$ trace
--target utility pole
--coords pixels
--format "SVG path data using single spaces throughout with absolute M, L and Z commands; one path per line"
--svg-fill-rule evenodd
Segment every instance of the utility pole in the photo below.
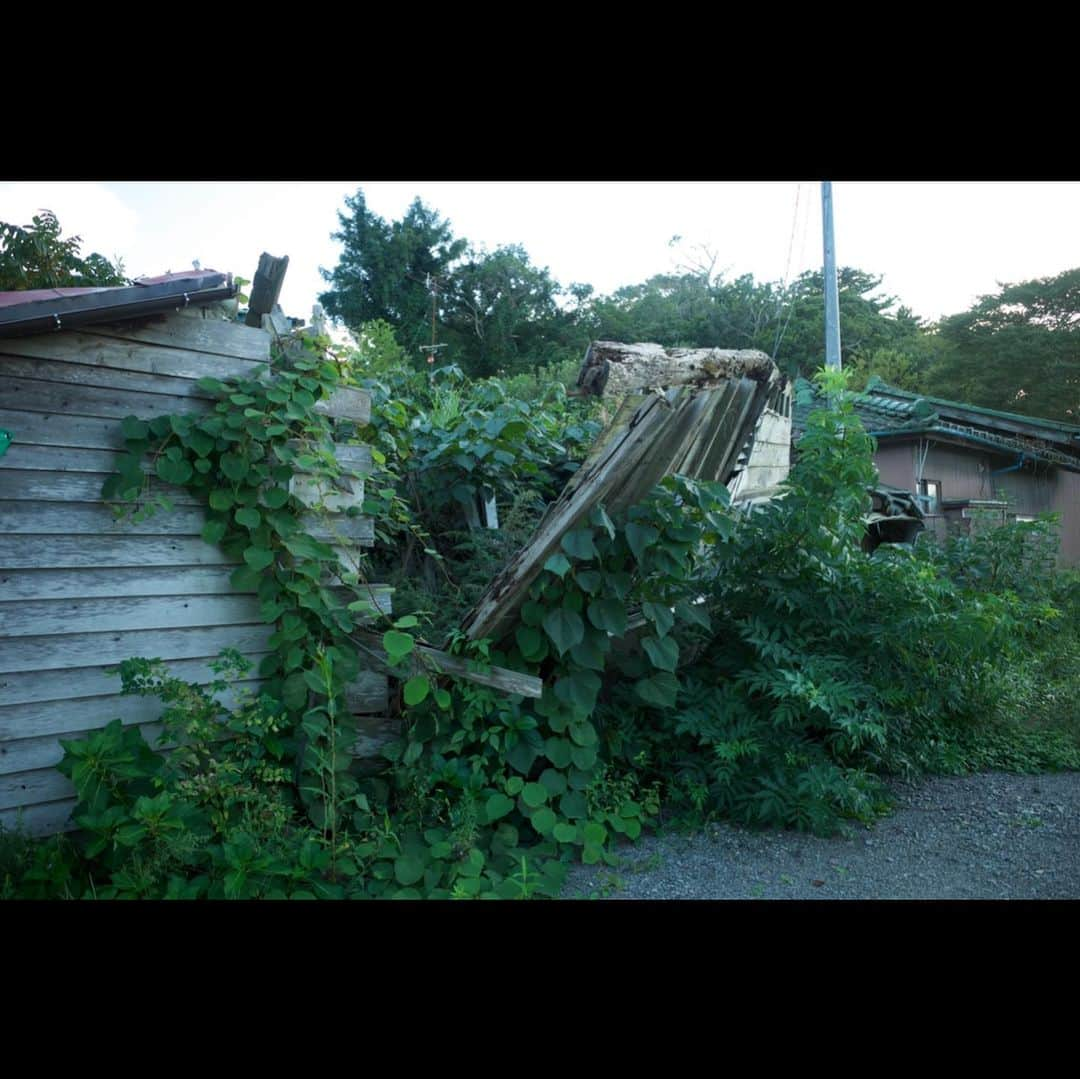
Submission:
M 427 353 L 427 361 L 429 365 L 434 364 L 437 357 L 438 350 L 447 347 L 436 343 L 436 319 L 437 297 L 437 279 L 428 273 L 425 283 L 431 293 L 432 299 L 431 322 L 431 344 L 427 346 L 420 346 L 420 350 Z
M 831 181 L 823 181 L 821 185 L 823 219 L 824 261 L 825 328 L 826 344 L 826 367 L 831 370 L 841 370 L 839 309 L 838 304 L 838 289 L 834 235 L 832 191 Z

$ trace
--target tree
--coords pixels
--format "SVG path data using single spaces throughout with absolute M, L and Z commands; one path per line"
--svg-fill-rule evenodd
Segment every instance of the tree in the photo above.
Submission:
M 416 198 L 401 221 L 389 223 L 368 209 L 361 189 L 346 201 L 347 213 L 338 213 L 340 230 L 331 236 L 344 245 L 338 264 L 332 272 L 320 267 L 321 276 L 333 286 L 318 297 L 330 317 L 341 321 L 356 335 L 364 323 L 380 319 L 392 325 L 411 358 L 418 359 L 419 346 L 430 339 L 432 280 L 438 292 L 445 290 L 450 269 L 467 247 L 466 241 L 454 239 L 450 224 Z
M 1051 277 L 1000 285 L 997 293 L 981 296 L 969 311 L 943 318 L 936 328 L 943 355 L 931 373 L 930 390 L 937 395 L 978 405 L 1080 424 L 1080 267 Z
M 61 227 L 55 214 L 49 210 L 42 210 L 32 218 L 31 225 L 21 226 L 0 222 L 0 291 L 24 290 L 45 288 L 122 286 L 129 283 L 124 276 L 122 262 L 114 264 L 98 253 L 92 253 L 84 258 L 80 257 L 81 237 L 77 236 L 61 239 Z
M 523 246 L 507 245 L 490 252 L 471 250 L 467 259 L 451 274 L 451 286 L 447 301 L 447 324 L 456 336 L 459 355 L 454 359 L 472 377 L 482 377 L 501 372 L 514 373 L 564 359 L 569 349 L 580 356 L 587 344 L 587 333 L 580 331 L 572 309 L 563 312 L 556 301 L 562 289 L 547 269 L 533 266 Z

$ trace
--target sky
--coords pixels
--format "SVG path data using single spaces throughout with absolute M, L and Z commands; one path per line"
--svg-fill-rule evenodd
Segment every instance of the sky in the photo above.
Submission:
M 749 272 L 760 281 L 785 281 L 822 264 L 820 184 L 816 181 L 736 182 L 377 181 L 327 182 L 0 182 L 0 221 L 25 225 L 39 208 L 54 210 L 66 235 L 82 236 L 82 250 L 122 259 L 127 276 L 154 275 L 199 265 L 251 279 L 261 251 L 291 259 L 280 302 L 288 315 L 307 318 L 324 284 L 318 268 L 335 266 L 341 246 L 330 239 L 346 196 L 363 189 L 369 209 L 389 220 L 400 218 L 417 195 L 451 222 L 454 234 L 489 249 L 517 242 L 563 285 L 587 281 L 601 294 L 675 269 L 707 251 L 716 255 L 716 269 L 729 278 Z M 884 277 L 882 289 L 928 321 L 963 310 L 1003 283 L 1053 275 L 1080 265 L 1080 182 L 833 182 L 837 261 Z

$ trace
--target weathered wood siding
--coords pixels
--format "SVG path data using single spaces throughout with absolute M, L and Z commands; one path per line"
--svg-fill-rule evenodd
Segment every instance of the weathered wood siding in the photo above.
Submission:
M 78 736 L 118 718 L 157 734 L 158 700 L 122 697 L 111 665 L 135 655 L 164 658 L 178 676 L 204 683 L 213 679 L 208 664 L 224 647 L 236 648 L 257 666 L 273 629 L 261 621 L 256 596 L 237 593 L 228 582 L 233 569 L 220 549 L 202 541 L 203 510 L 194 496 L 151 479 L 151 491 L 167 494 L 176 506 L 138 523 L 119 519 L 99 495 L 124 446 L 119 423 L 128 414 L 144 418 L 185 411 L 210 411 L 214 403 L 196 384 L 201 377 L 252 376 L 270 360 L 270 333 L 230 322 L 178 314 L 135 326 L 115 326 L 0 341 L 0 424 L 14 439 L 0 462 L 0 823 L 43 834 L 65 827 L 73 801 L 71 786 L 53 767 L 63 754 L 57 739 Z M 386 676 L 369 672 L 354 687 L 350 698 L 357 712 L 386 712 Z M 370 545 L 371 521 L 343 517 L 321 530 L 336 543 Z M 332 415 L 366 415 L 367 398 L 348 390 L 326 410 Z M 362 498 L 362 478 L 335 500 L 343 509 Z M 352 468 L 371 460 L 360 447 L 341 447 Z M 378 601 L 388 609 L 389 593 L 380 589 Z

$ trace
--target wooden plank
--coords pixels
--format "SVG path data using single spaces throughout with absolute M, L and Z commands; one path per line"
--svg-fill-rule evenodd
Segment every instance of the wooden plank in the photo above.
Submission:
M 111 473 L 117 471 L 121 452 L 107 449 L 85 449 L 62 446 L 30 445 L 14 442 L 0 459 L 0 470 L 13 469 L 44 471 L 73 471 Z
M 260 317 L 260 324 L 263 330 L 270 333 L 272 337 L 284 339 L 291 335 L 293 328 L 291 320 L 282 312 L 281 308 L 276 306 L 271 312 Z
M 388 679 L 386 673 L 367 670 L 363 670 L 355 681 L 348 685 L 345 690 L 346 702 L 350 712 L 356 714 L 386 713 L 388 706 Z
M 184 413 L 206 414 L 214 409 L 209 401 L 199 398 L 100 387 L 4 376 L 0 366 L 0 398 L 8 408 L 46 413 L 122 419 L 130 415 L 145 419 L 165 415 Z
M 63 384 L 171 395 L 176 397 L 214 400 L 213 395 L 199 388 L 196 381 L 159 374 L 147 374 L 120 370 L 98 365 L 88 365 L 49 360 L 0 356 L 0 377 Z
M 543 683 L 540 678 L 493 665 L 486 669 L 477 669 L 480 665 L 426 645 L 417 644 L 411 660 L 405 666 L 409 674 L 439 672 L 468 681 L 498 689 L 504 692 L 534 698 L 542 697 Z M 393 668 L 389 663 L 379 635 L 358 629 L 352 633 L 352 640 L 361 647 L 361 661 L 370 662 L 375 669 L 387 671 L 400 679 L 404 673 L 401 668 Z
M 12 747 L 24 738 L 71 737 L 76 732 L 100 728 L 119 718 L 124 725 L 136 725 L 156 721 L 161 715 L 163 705 L 159 697 L 128 695 L 116 695 L 43 702 L 0 708 L 0 748 L 8 751 L 5 759 L 18 760 L 19 756 Z M 245 692 L 258 693 L 264 682 L 256 679 L 233 684 L 216 698 L 226 707 L 234 707 Z
M 56 735 L 46 735 L 41 737 L 25 738 L 10 742 L 0 742 L 0 775 L 55 767 L 63 759 L 64 751 Z M 138 723 L 146 742 L 156 749 L 163 727 L 159 722 Z M 63 740 L 81 740 L 98 728 L 62 733 Z
M 402 733 L 402 720 L 381 715 L 365 717 L 357 723 L 358 736 L 352 748 L 353 756 L 362 759 L 369 759 L 377 757 L 385 746 L 401 737 Z
M 16 339 L 5 339 L 0 347 L 0 370 L 4 369 L 4 356 L 13 356 L 59 360 L 67 363 L 106 367 L 117 370 L 195 380 L 205 377 L 224 378 L 254 378 L 268 364 L 269 354 L 260 359 L 240 359 L 229 356 L 125 340 L 93 331 L 83 332 L 67 331 L 59 334 L 48 334 Z
M 223 320 L 197 319 L 179 317 L 170 315 L 136 324 L 94 325 L 96 334 L 133 342 L 158 345 L 269 364 L 271 337 L 262 330 Z
M 134 596 L 164 596 L 238 594 L 230 581 L 235 566 L 144 567 L 57 570 L 43 569 L 0 570 L 0 603 L 30 600 L 55 600 Z
M 213 656 L 226 648 L 234 648 L 242 653 L 266 651 L 273 626 L 253 625 L 184 628 L 150 631 L 143 630 L 27 637 L 6 641 L 0 652 L 0 673 L 52 670 L 115 664 L 134 656 L 158 657 L 168 661 Z
M 0 500 L 25 501 L 100 502 L 103 485 L 109 474 L 5 469 L 0 471 Z M 203 505 L 201 498 L 192 491 L 162 483 L 157 477 L 147 474 L 147 497 L 163 496 L 178 505 Z
M 99 633 L 107 634 L 119 631 L 166 629 L 174 627 L 203 627 L 245 625 L 262 622 L 259 600 L 253 595 L 122 597 L 33 601 L 18 603 L 0 603 L 0 638 L 7 637 L 6 648 L 19 638 L 31 638 L 62 634 Z
M 333 446 L 333 454 L 335 462 L 342 471 L 357 476 L 365 476 L 371 473 L 372 462 L 371 447 L 367 445 L 358 445 L 335 442 Z M 308 444 L 298 439 L 292 439 L 286 442 L 286 447 L 295 453 L 300 454 L 308 450 Z M 305 472 L 306 470 L 298 466 L 294 466 L 297 472 Z
M 314 411 L 333 417 L 352 421 L 361 424 L 367 424 L 370 419 L 370 395 L 365 391 L 349 388 L 339 388 L 327 399 L 320 399 L 314 406 Z
M 261 316 L 269 314 L 278 302 L 282 285 L 286 275 L 289 263 L 289 256 L 275 257 L 264 251 L 260 256 L 257 268 L 254 274 L 249 302 L 249 309 L 244 323 L 251 328 L 261 326 Z
M 0 569 L 21 569 L 25 568 L 62 569 L 121 567 L 226 565 L 233 564 L 219 547 L 206 543 L 200 538 L 142 536 L 109 538 L 108 543 L 90 544 L 81 536 L 38 536 L 31 541 L 25 536 L 7 536 L 0 534 Z
M 13 435 L 12 448 L 19 445 L 87 448 L 120 451 L 125 449 L 120 421 L 108 419 L 20 411 L 13 408 L 0 408 L 0 424 Z
M 46 702 L 99 697 L 115 699 L 122 689 L 117 665 L 108 665 L 42 671 L 34 670 L 0 675 L 0 708 Z M 175 677 L 197 684 L 207 684 L 217 679 L 210 665 L 217 661 L 216 653 L 192 659 L 170 659 L 167 663 L 168 669 Z M 246 680 L 254 680 L 265 651 L 255 652 L 246 651 L 241 654 L 252 664 Z
M 75 805 L 75 798 L 62 801 L 28 807 L 0 811 L 0 826 L 6 830 L 20 830 L 34 838 L 74 829 L 69 817 Z
M 374 520 L 368 517 L 348 517 L 336 514 L 306 514 L 300 518 L 300 526 L 316 539 L 336 545 L 354 544 L 361 546 L 374 546 Z
M 159 509 L 146 520 L 134 521 L 128 517 L 118 518 L 110 505 L 90 502 L 56 502 L 0 501 L 0 526 L 6 534 L 69 535 L 172 535 L 199 536 L 206 519 L 205 510 L 195 506 L 179 506 L 169 510 Z
M 307 507 L 320 506 L 333 513 L 342 513 L 353 506 L 360 507 L 363 501 L 365 479 L 347 476 L 334 479 L 328 477 L 296 474 L 289 479 L 289 493 Z
M 0 776 L 0 812 L 16 808 L 54 801 L 74 796 L 75 791 L 70 781 L 53 768 L 49 768 Z

